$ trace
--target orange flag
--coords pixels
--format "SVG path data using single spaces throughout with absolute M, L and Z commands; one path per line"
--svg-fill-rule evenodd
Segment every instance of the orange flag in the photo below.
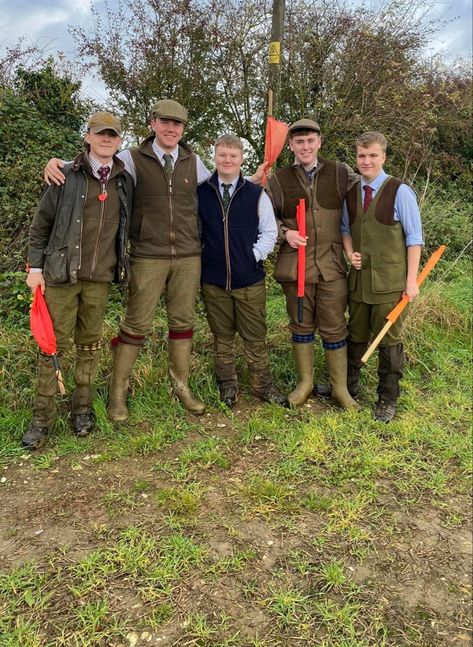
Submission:
M 264 174 L 262 182 L 262 186 L 265 186 L 267 182 L 266 173 L 270 170 L 271 166 L 275 163 L 285 144 L 288 132 L 288 125 L 285 123 L 277 120 L 271 116 L 268 116 L 267 121 L 265 141 L 264 165 Z
M 40 287 L 38 286 L 35 291 L 30 313 L 30 328 L 33 336 L 41 349 L 46 355 L 50 355 L 55 369 L 59 392 L 65 394 L 64 384 L 57 356 L 56 342 L 56 338 L 52 322 L 48 308 Z

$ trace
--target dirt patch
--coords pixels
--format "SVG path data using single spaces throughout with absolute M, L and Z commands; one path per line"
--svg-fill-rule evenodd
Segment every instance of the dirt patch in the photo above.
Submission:
M 328 512 L 311 512 L 295 505 L 266 515 L 244 506 L 236 494 L 249 474 L 264 470 L 278 459 L 278 451 L 271 443 L 263 442 L 242 448 L 232 443 L 237 435 L 230 418 L 223 413 L 203 417 L 199 429 L 156 454 L 99 462 L 96 454 L 57 459 L 49 470 L 34 470 L 28 458 L 3 470 L 0 510 L 0 567 L 5 573 L 33 559 L 45 569 L 53 554 L 58 566 L 79 562 L 123 529 L 137 527 L 160 540 L 176 528 L 204 550 L 204 561 L 171 584 L 172 616 L 163 615 L 161 628 L 146 623 L 162 602 L 160 590 L 144 591 L 144 584 L 118 578 L 97 591 L 98 600 L 103 594 L 114 613 L 128 618 L 128 635 L 99 644 L 122 646 L 161 645 L 219 645 L 218 636 L 235 636 L 235 645 L 247 646 L 257 636 L 264 636 L 264 646 L 318 645 L 327 633 L 328 621 L 323 616 L 349 606 L 354 598 L 359 608 L 358 626 L 366 626 L 366 646 L 377 647 L 374 617 L 389 628 L 386 646 L 466 646 L 470 636 L 472 545 L 468 498 L 460 496 L 442 503 L 452 505 L 463 521 L 448 526 L 448 515 L 429 503 L 406 506 L 386 482 L 372 506 L 390 520 L 389 530 L 372 520 L 354 529 L 367 531 L 363 541 L 327 531 Z M 227 468 L 195 466 L 181 481 L 172 472 L 157 468 L 157 464 L 176 465 L 184 449 L 212 434 L 223 441 L 230 460 Z M 160 488 L 182 489 L 197 482 L 203 493 L 195 516 L 174 518 L 154 497 Z M 337 491 L 302 478 L 293 484 L 295 502 L 310 491 L 324 497 L 336 496 Z M 63 611 L 58 605 L 53 622 L 60 624 Z M 306 627 L 319 627 L 312 643 Z M 337 582 L 335 565 L 343 567 L 344 577 Z M 250 414 L 242 403 L 240 415 Z M 144 489 L 136 488 L 136 482 L 147 483 Z M 206 630 L 199 618 L 206 618 Z

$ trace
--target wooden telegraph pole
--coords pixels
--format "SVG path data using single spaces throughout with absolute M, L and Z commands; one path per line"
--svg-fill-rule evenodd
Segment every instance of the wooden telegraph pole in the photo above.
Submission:
M 268 116 L 278 116 L 280 92 L 280 60 L 282 47 L 285 0 L 273 0 L 271 39 L 269 50 L 269 79 L 268 102 Z

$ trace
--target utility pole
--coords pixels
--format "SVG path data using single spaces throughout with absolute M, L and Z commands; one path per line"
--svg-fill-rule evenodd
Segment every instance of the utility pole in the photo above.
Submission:
M 283 35 L 285 0 L 273 0 L 271 39 L 269 50 L 269 80 L 268 103 L 268 115 L 273 115 L 278 116 L 280 92 L 280 64 Z

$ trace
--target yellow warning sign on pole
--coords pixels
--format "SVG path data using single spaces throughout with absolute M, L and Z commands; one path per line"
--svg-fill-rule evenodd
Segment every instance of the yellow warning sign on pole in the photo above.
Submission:
M 269 63 L 272 64 L 280 64 L 280 42 L 278 41 L 274 41 L 270 43 L 269 52 Z

